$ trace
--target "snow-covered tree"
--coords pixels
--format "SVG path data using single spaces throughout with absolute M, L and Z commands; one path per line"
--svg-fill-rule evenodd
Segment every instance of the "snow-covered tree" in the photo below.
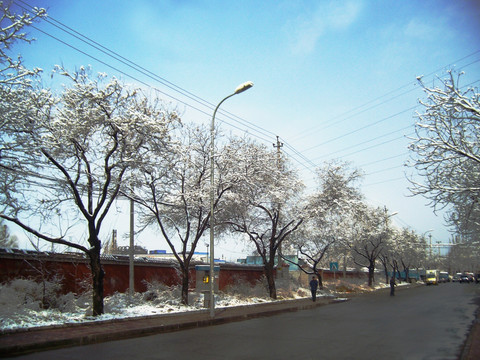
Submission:
M 386 284 L 389 284 L 388 273 L 390 270 L 395 277 L 400 271 L 404 272 L 407 282 L 409 278 L 409 271 L 412 269 L 417 269 L 425 266 L 426 252 L 426 246 L 425 239 L 417 234 L 413 231 L 407 228 L 398 229 L 394 228 L 390 231 L 390 235 L 386 240 L 384 248 L 379 258 L 384 268 L 386 279 Z
M 278 249 L 289 235 L 296 230 L 303 221 L 302 212 L 299 208 L 300 197 L 304 186 L 298 177 L 295 171 L 289 169 L 287 158 L 277 152 L 266 148 L 266 146 L 249 141 L 245 143 L 237 157 L 236 173 L 241 176 L 234 188 L 229 194 L 227 208 L 223 219 L 224 223 L 229 224 L 233 232 L 245 234 L 254 245 L 258 254 L 262 259 L 269 290 L 270 297 L 276 299 L 276 289 L 274 273 L 277 254 Z
M 10 115 L 14 113 L 19 114 L 28 110 L 30 106 L 27 99 L 30 97 L 30 92 L 36 75 L 40 74 L 40 69 L 29 70 L 23 66 L 21 56 L 13 54 L 15 42 L 26 42 L 28 43 L 32 41 L 25 32 L 26 28 L 34 21 L 39 18 L 46 16 L 45 9 L 34 8 L 32 14 L 28 13 L 17 14 L 11 10 L 12 6 L 12 2 L 6 2 L 0 1 L 0 128 L 4 134 L 4 128 L 11 128 L 16 126 L 14 117 Z M 7 152 L 11 152 L 11 146 L 17 146 L 9 142 L 7 138 L 3 138 L 0 144 L 0 176 L 3 183 L 6 184 L 4 168 L 8 169 L 12 163 L 15 166 L 17 159 L 8 157 Z M 15 186 L 15 180 L 10 178 L 11 182 L 9 186 Z
M 338 241 L 346 238 L 349 230 L 346 224 L 348 220 L 352 215 L 352 209 L 363 199 L 358 186 L 361 177 L 360 172 L 356 169 L 352 169 L 347 162 L 333 161 L 328 163 L 317 171 L 317 179 L 318 187 L 315 193 L 307 197 L 305 209 L 305 219 L 298 231 L 294 234 L 289 242 L 290 246 L 300 254 L 303 260 L 307 262 L 309 269 L 301 268 L 305 272 L 318 277 L 321 288 L 322 286 L 321 266 L 325 256 Z
M 452 273 L 462 272 L 466 271 L 471 272 L 478 272 L 480 268 L 480 248 L 477 244 L 473 244 L 467 240 L 465 240 L 460 236 L 456 236 L 453 240 L 453 245 L 450 250 L 447 256 L 448 266 Z
M 178 262 L 182 278 L 182 303 L 188 304 L 188 293 L 190 276 L 189 271 L 193 255 L 199 242 L 209 228 L 211 216 L 210 207 L 210 191 L 211 187 L 210 176 L 210 132 L 201 126 L 186 124 L 178 131 L 180 135 L 175 143 L 170 149 L 170 157 L 158 153 L 159 149 L 151 148 L 150 155 L 157 157 L 163 157 L 165 164 L 159 167 L 154 163 L 146 167 L 139 169 L 141 173 L 137 177 L 132 198 L 140 205 L 141 219 L 144 226 L 153 226 L 158 228 Z M 216 221 L 216 233 L 220 234 L 222 226 L 223 199 L 242 175 L 237 172 L 238 148 L 242 143 L 234 138 L 230 139 L 220 139 L 217 133 L 215 156 L 215 179 L 214 202 Z
M 480 209 L 479 205 L 480 191 L 480 94 L 477 88 L 469 87 L 461 87 L 459 83 L 463 72 L 457 75 L 450 70 L 446 79 L 440 79 L 440 87 L 428 87 L 418 78 L 427 96 L 427 100 L 419 100 L 424 109 L 423 113 L 417 113 L 416 136 L 410 146 L 412 153 L 412 158 L 409 163 L 425 180 L 424 184 L 411 179 L 412 186 L 411 190 L 414 195 L 422 195 L 431 201 L 432 206 L 436 209 L 447 207 L 453 211 L 450 217 L 464 232 L 471 228 L 475 232 L 480 223 Z
M 478 206 L 477 201 L 469 202 L 454 204 L 447 214 L 446 217 L 447 222 L 453 227 L 453 231 L 461 237 L 463 242 L 467 242 L 472 245 L 480 249 L 480 206 Z
M 426 258 L 426 245 L 425 238 L 412 231 L 407 228 L 403 228 L 394 234 L 394 239 L 399 262 L 406 277 L 407 282 L 409 278 L 409 271 L 412 269 L 417 269 L 424 266 Z
M 23 66 L 21 56 L 12 54 L 12 46 L 18 41 L 31 42 L 32 40 L 24 31 L 26 27 L 32 24 L 35 20 L 46 16 L 45 9 L 33 7 L 31 14 L 26 12 L 18 14 L 11 11 L 12 5 L 11 1 L 5 2 L 0 0 L 0 83 L 2 91 L 7 91 L 6 85 L 10 86 L 19 85 L 24 86 L 30 83 L 32 76 L 37 74 L 42 70 L 38 69 L 28 69 Z
M 385 248 L 388 239 L 391 235 L 391 230 L 388 225 L 389 223 L 389 216 L 386 209 L 378 208 L 373 208 L 365 204 L 357 207 L 354 213 L 350 236 L 347 240 L 347 244 L 351 250 L 354 263 L 359 266 L 368 268 L 368 285 L 373 286 L 376 263 L 380 255 Z
M 390 274 L 390 270 L 395 278 L 399 269 L 398 264 L 398 260 L 395 241 L 394 240 L 394 236 L 386 237 L 383 248 L 378 257 L 378 259 L 382 265 L 384 271 L 385 279 L 385 284 L 389 285 Z
M 67 82 L 57 96 L 53 91 L 32 89 L 24 91 L 16 104 L 1 102 L 0 116 L 9 124 L 1 129 L 3 174 L 1 178 L 0 217 L 15 223 L 28 232 L 43 240 L 80 250 L 88 256 L 92 275 L 93 289 L 93 315 L 103 314 L 103 284 L 104 274 L 100 258 L 102 244 L 99 236 L 102 225 L 119 191 L 127 171 L 149 158 L 150 154 L 143 146 L 152 137 L 164 139 L 177 116 L 165 110 L 161 104 L 150 100 L 139 90 L 131 89 L 112 77 L 109 81 L 103 73 L 93 78 L 87 68 L 81 68 L 73 73 L 58 67 L 55 72 Z M 83 226 L 87 239 L 78 238 L 72 232 L 73 225 Z

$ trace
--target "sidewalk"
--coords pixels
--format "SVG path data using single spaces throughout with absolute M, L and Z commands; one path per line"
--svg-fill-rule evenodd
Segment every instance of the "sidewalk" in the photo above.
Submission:
M 209 310 L 204 310 L 153 316 L 79 324 L 69 324 L 62 326 L 39 328 L 9 333 L 0 336 L 0 357 L 14 356 L 29 353 L 57 348 L 82 345 L 143 336 L 231 322 L 244 320 L 257 317 L 269 316 L 284 312 L 303 310 L 342 301 L 334 298 L 319 298 L 314 302 L 307 298 L 294 300 L 286 300 L 269 303 L 232 307 L 216 308 L 215 317 L 211 318 Z

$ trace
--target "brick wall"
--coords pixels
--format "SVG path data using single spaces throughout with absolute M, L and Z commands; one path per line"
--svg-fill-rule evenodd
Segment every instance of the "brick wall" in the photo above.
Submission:
M 87 258 L 80 254 L 62 254 L 28 251 L 0 249 L 0 284 L 18 278 L 31 278 L 37 281 L 54 279 L 55 277 L 61 281 L 63 292 L 80 293 L 90 289 L 90 271 Z M 142 292 L 147 291 L 147 284 L 156 281 L 169 286 L 181 284 L 181 278 L 174 263 L 148 259 L 135 259 L 134 276 L 135 291 Z M 103 268 L 105 272 L 104 289 L 105 296 L 118 292 L 127 292 L 129 285 L 129 262 L 127 256 L 107 256 L 102 259 Z M 224 290 L 230 285 L 240 281 L 254 284 L 263 277 L 263 267 L 259 266 L 236 264 L 220 264 L 219 283 L 219 289 Z M 195 289 L 195 263 L 192 263 L 190 274 L 190 288 Z

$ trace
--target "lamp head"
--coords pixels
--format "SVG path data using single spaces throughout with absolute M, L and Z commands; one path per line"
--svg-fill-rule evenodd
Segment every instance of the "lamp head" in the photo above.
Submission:
M 234 94 L 238 94 L 247 90 L 253 86 L 253 82 L 249 81 L 246 82 L 240 85 L 235 89 Z

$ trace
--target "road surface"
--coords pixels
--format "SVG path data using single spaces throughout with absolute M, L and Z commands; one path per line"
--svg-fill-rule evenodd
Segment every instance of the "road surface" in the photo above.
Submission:
M 474 300 L 480 285 L 449 283 L 436 286 L 423 286 L 403 290 L 398 288 L 395 297 L 390 297 L 388 291 L 356 297 L 347 302 L 296 312 L 232 323 L 139 338 L 36 353 L 19 357 L 15 359 L 66 359 L 70 360 L 81 359 L 113 359 L 117 360 L 130 359 L 277 359 L 386 359 L 390 360 L 401 359 L 457 359 L 467 335 L 477 307 Z

